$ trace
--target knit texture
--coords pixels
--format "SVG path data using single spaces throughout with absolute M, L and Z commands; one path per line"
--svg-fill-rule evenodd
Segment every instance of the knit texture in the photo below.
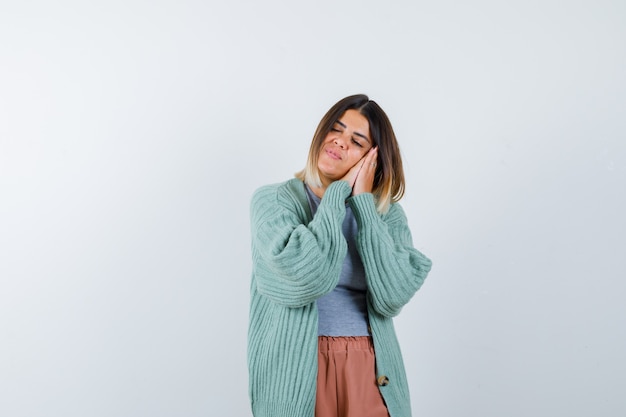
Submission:
M 364 265 L 368 288 L 368 311 L 376 357 L 376 376 L 386 375 L 390 384 L 380 387 L 391 417 L 409 417 L 411 413 L 408 387 L 401 354 L 392 319 L 419 289 L 431 267 L 431 261 L 414 248 L 404 212 L 397 203 L 383 216 L 376 211 L 373 196 L 367 192 L 350 198 L 351 188 L 346 181 L 334 181 L 326 190 L 315 216 L 311 215 L 304 184 L 297 178 L 283 183 L 261 187 L 254 193 L 251 204 L 252 261 L 251 298 L 248 343 L 249 393 L 254 417 L 314 417 L 317 370 L 317 332 L 318 320 L 316 299 L 329 292 L 337 285 L 347 247 L 342 231 L 346 198 L 354 213 L 358 223 L 357 247 Z

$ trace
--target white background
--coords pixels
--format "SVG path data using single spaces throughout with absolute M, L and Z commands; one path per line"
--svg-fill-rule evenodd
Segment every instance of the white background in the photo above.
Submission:
M 544 1 L 321 1 L 304 4 L 287 1 L 123 1 L 3 1 L 0 7 L 0 416 L 78 416 L 250 416 L 247 393 L 246 342 L 250 266 L 248 209 L 251 194 L 259 185 L 286 180 L 303 167 L 315 126 L 328 108 L 346 94 L 367 93 L 388 112 L 399 138 L 407 173 L 407 194 L 404 203 L 417 247 L 435 261 L 426 283 L 396 321 L 406 364 L 416 417 L 626 416 L 626 326 L 624 254 L 626 247 L 626 4 L 622 0 Z

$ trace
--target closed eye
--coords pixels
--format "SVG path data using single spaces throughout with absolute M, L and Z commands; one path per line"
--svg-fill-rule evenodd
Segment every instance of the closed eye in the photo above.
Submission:
M 353 138 L 351 139 L 352 143 L 353 143 L 358 146 L 362 148 L 363 146 L 362 144 Z

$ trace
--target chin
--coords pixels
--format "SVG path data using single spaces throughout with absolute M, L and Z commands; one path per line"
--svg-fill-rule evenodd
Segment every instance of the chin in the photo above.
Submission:
M 326 181 L 332 182 L 336 181 L 344 177 L 346 173 L 339 173 L 330 171 L 330 172 L 326 171 L 322 169 L 318 169 L 319 171 L 320 177 L 323 183 L 325 179 Z

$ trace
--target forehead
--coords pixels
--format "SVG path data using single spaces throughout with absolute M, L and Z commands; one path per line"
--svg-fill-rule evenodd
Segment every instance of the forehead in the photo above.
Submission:
M 364 135 L 369 136 L 369 122 L 367 118 L 358 111 L 353 109 L 348 109 L 343 115 L 339 117 L 338 122 L 345 127 L 358 132 Z

